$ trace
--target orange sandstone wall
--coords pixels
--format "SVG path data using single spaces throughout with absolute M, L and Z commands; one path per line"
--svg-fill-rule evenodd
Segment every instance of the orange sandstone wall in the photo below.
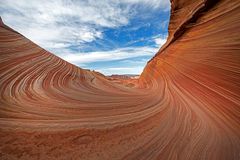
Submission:
M 111 82 L 99 73 L 79 68 L 46 51 L 15 31 L 5 25 L 0 20 L 0 159 L 63 159 L 116 160 L 120 159 L 129 160 L 159 160 L 163 159 L 178 160 L 240 160 L 240 52 L 240 0 L 172 0 L 172 6 L 168 41 L 149 62 L 140 77 L 139 83 L 134 84 L 140 88 L 132 88 Z
M 239 159 L 240 117 L 240 15 L 240 1 L 224 0 L 222 1 L 172 1 L 171 19 L 169 26 L 169 37 L 167 42 L 147 65 L 142 74 L 140 80 L 142 87 L 151 88 L 154 92 L 158 92 L 160 96 L 169 100 L 166 104 L 170 112 L 168 122 L 174 121 L 175 126 L 178 134 L 174 133 L 171 135 L 176 137 L 173 141 L 169 142 L 169 147 L 165 150 L 165 154 L 174 153 L 176 157 L 170 159 Z M 169 135 L 174 131 L 169 129 Z M 181 153 L 176 152 L 181 149 Z M 175 145 L 172 144 L 175 140 Z

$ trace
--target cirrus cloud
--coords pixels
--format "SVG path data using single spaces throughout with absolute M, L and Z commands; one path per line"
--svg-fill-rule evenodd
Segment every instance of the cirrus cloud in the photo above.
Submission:
M 88 68 L 91 63 L 104 61 L 111 63 L 111 61 L 121 60 L 145 56 L 152 56 L 156 51 L 158 47 L 145 45 L 135 46 L 136 44 L 151 41 L 157 45 L 162 45 L 164 40 L 158 39 L 152 39 L 151 34 L 149 38 L 136 36 L 135 33 L 141 35 L 141 29 L 144 28 L 151 27 L 151 23 L 133 24 L 136 17 L 143 16 L 142 11 L 147 13 L 152 9 L 154 12 L 145 17 L 145 20 L 160 11 L 165 12 L 169 10 L 169 0 L 102 0 L 98 1 L 94 0 L 33 0 L 29 1 L 25 0 L 0 0 L 0 14 L 5 24 L 22 34 L 37 44 L 70 62 L 82 66 L 87 65 Z M 124 42 L 126 46 L 118 46 L 114 41 L 115 37 L 108 37 L 105 32 L 109 30 L 115 30 L 116 35 L 121 35 L 124 28 L 125 30 L 126 37 L 135 36 L 137 38 Z M 95 51 L 90 51 L 80 50 L 83 48 L 90 48 Z M 160 23 L 166 24 L 166 20 Z M 123 27 L 123 26 L 131 25 L 131 27 Z M 117 30 L 122 26 L 122 30 Z M 119 43 L 124 39 L 124 36 Z M 105 46 L 107 41 L 107 46 Z

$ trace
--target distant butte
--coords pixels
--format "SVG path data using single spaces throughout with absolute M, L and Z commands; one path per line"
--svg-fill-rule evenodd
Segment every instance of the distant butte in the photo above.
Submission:
M 122 159 L 128 160 L 240 160 L 240 34 L 240 0 L 171 0 L 171 13 L 169 27 L 169 36 L 167 42 L 148 63 L 139 78 L 131 82 L 124 80 L 113 81 L 98 72 L 82 69 L 65 61 L 41 48 L 20 34 L 6 26 L 0 21 L 0 154 L 0 160 L 15 159 L 45 159 L 114 160 Z

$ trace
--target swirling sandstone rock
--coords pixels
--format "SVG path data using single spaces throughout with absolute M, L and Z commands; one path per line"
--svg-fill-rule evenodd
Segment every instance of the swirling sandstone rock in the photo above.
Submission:
M 0 22 L 0 159 L 125 159 L 145 160 L 149 159 L 214 160 L 240 160 L 240 35 L 240 0 L 224 0 L 219 1 L 209 0 L 172 0 L 172 6 L 168 41 L 148 63 L 138 81 L 134 81 L 135 88 L 126 87 L 112 82 L 99 73 L 79 68 L 46 51 L 15 31 Z

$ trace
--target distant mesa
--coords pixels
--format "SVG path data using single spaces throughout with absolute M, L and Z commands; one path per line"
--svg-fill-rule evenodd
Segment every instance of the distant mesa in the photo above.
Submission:
M 115 74 L 108 76 L 109 78 L 118 79 L 137 79 L 141 76 L 140 75 L 132 74 L 123 74 L 121 75 Z

